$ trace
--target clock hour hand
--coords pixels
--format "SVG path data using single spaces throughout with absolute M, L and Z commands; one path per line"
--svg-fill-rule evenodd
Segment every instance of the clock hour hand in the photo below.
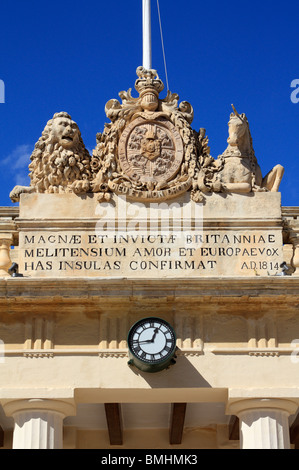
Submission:
M 153 336 L 151 340 L 151 342 L 154 342 L 154 340 L 159 330 L 159 328 L 155 328 Z

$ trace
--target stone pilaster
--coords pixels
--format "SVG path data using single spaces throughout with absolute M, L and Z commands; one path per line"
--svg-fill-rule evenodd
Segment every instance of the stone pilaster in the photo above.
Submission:
M 288 417 L 296 412 L 298 405 L 293 401 L 285 399 L 279 399 L 253 398 L 251 399 L 245 399 L 236 401 L 230 404 L 228 408 L 229 413 L 238 416 L 240 421 L 240 449 L 290 449 L 289 424 Z
M 74 414 L 74 407 L 72 403 L 62 400 L 40 399 L 29 399 L 27 400 L 15 400 L 7 402 L 3 407 L 6 414 L 13 417 L 15 421 L 13 440 L 13 449 L 63 449 L 63 419 L 67 416 Z

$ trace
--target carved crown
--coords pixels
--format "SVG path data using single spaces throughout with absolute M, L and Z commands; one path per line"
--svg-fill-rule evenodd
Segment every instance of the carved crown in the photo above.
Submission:
M 157 109 L 159 104 L 158 99 L 160 93 L 164 88 L 164 84 L 159 78 L 157 72 L 154 70 L 147 70 L 142 67 L 138 67 L 136 72 L 139 78 L 136 80 L 135 85 L 136 90 L 140 93 L 141 105 L 144 110 L 153 111 Z

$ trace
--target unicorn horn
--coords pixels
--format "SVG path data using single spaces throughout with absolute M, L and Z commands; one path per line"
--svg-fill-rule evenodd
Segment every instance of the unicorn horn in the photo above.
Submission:
M 233 104 L 231 104 L 232 108 L 234 112 L 237 117 L 241 117 L 240 116 L 236 110 Z

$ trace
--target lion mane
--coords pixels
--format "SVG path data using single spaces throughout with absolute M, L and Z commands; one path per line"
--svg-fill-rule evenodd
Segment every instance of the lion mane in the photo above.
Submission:
M 68 113 L 64 112 L 54 113 L 53 118 L 48 121 L 38 141 L 36 142 L 34 150 L 30 158 L 29 170 L 30 186 L 16 186 L 11 192 L 10 197 L 13 202 L 19 201 L 20 194 L 37 192 L 38 193 L 85 193 L 90 191 L 90 183 L 92 176 L 92 172 L 90 166 L 90 155 L 83 142 L 79 128 Z M 77 138 L 69 148 L 65 148 L 58 142 L 53 130 L 53 121 L 58 118 L 68 119 L 77 132 Z

